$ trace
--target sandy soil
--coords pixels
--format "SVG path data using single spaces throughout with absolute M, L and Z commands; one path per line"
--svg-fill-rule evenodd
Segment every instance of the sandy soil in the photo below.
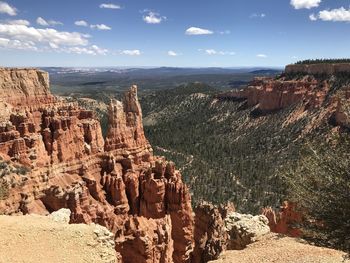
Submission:
M 79 224 L 71 225 L 60 222 L 54 222 L 51 218 L 40 216 L 31 215 L 29 216 L 0 216 L 0 263 L 15 263 L 19 262 L 32 263 L 50 262 L 54 263 L 63 262 L 72 262 L 76 263 L 85 262 L 116 262 L 113 240 L 110 233 L 106 233 L 107 230 L 95 225 L 87 225 Z
M 238 251 L 227 251 L 221 255 L 219 259 L 211 262 L 212 263 L 287 263 L 331 263 L 350 262 L 349 260 L 344 259 L 346 255 L 343 252 L 335 250 L 308 245 L 305 241 L 287 237 L 282 237 L 275 234 L 270 234 L 260 241 L 249 245 L 246 249 Z

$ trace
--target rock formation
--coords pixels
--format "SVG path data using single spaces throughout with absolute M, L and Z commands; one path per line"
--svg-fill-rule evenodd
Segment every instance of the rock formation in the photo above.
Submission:
M 146 262 L 189 262 L 194 246 L 193 232 L 194 224 L 189 190 L 182 181 L 180 172 L 175 169 L 174 164 L 154 155 L 151 147 L 144 135 L 142 123 L 142 112 L 137 96 L 137 87 L 133 86 L 125 95 L 122 102 L 113 100 L 109 107 L 109 123 L 107 136 L 105 142 L 102 136 L 100 123 L 92 111 L 80 108 L 77 104 L 64 102 L 50 94 L 47 73 L 32 69 L 0 69 L 0 92 L 6 95 L 1 98 L 0 141 L 0 158 L 13 164 L 25 168 L 24 173 L 8 173 L 2 178 L 8 186 L 7 198 L 0 201 L 0 213 L 9 215 L 18 213 L 27 214 L 35 213 L 44 215 L 67 207 L 71 212 L 70 223 L 95 223 L 107 227 L 115 236 L 115 247 L 125 263 Z
M 218 258 L 223 251 L 230 250 L 240 250 L 246 247 L 246 246 L 259 240 L 270 233 L 269 223 L 268 218 L 263 215 L 254 216 L 247 214 L 240 214 L 236 212 L 234 206 L 230 203 L 225 206 L 215 206 L 209 203 L 200 203 L 195 209 L 195 230 L 194 234 L 195 238 L 195 248 L 193 253 L 192 262 L 197 263 L 204 263 Z
M 256 111 L 263 113 L 267 113 L 286 108 L 287 107 L 302 102 L 305 108 L 312 108 L 319 107 L 324 101 L 329 90 L 329 84 L 325 81 L 321 82 L 311 77 L 306 77 L 302 80 L 291 80 L 267 78 L 259 78 L 254 79 L 247 88 L 241 90 L 228 92 L 218 96 L 219 99 L 246 100 L 247 102 L 247 106 L 251 107 L 256 106 Z
M 272 232 L 283 234 L 293 237 L 301 237 L 302 233 L 299 226 L 303 221 L 303 217 L 301 212 L 296 210 L 296 205 L 292 203 L 285 201 L 282 205 L 278 211 L 276 211 L 270 207 L 264 208 L 262 210 L 262 214 L 267 217 L 269 222 L 269 226 Z
M 229 236 L 227 248 L 230 250 L 237 250 L 244 249 L 248 245 L 252 243 L 257 241 L 267 234 L 270 233 L 269 222 L 266 216 L 262 215 L 254 216 L 250 215 L 246 215 L 233 212 L 227 215 L 225 222 L 226 230 Z
M 195 263 L 201 263 L 216 259 L 222 251 L 226 251 L 228 235 L 226 231 L 224 221 L 225 215 L 222 214 L 219 207 L 217 207 L 209 203 L 201 203 L 194 209 L 195 213 L 195 230 L 194 234 L 195 240 L 195 247 L 192 262 Z

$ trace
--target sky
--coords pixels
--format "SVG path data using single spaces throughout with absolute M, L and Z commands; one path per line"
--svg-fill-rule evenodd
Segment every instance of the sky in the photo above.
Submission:
M 253 66 L 280 67 L 299 60 L 314 58 L 337 58 L 350 57 L 350 0 L 340 0 L 163 0 L 7 0 L 0 0 L 0 66 L 31 66 L 108 67 L 161 66 L 184 67 L 246 67 Z

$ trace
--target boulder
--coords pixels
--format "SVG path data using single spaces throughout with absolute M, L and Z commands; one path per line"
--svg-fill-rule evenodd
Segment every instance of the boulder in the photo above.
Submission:
M 241 214 L 234 212 L 227 215 L 225 219 L 225 224 L 226 230 L 229 236 L 228 239 L 227 250 L 237 250 L 244 249 L 248 245 L 258 240 L 262 237 L 270 232 L 269 222 L 266 216 L 260 215 L 255 216 L 248 214 Z

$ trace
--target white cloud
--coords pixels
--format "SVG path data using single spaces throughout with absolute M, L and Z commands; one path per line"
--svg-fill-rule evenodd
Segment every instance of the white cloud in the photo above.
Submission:
M 205 50 L 206 54 L 210 55 L 214 55 L 217 54 L 217 51 L 213 49 L 209 49 Z
M 104 24 L 95 24 L 89 25 L 88 22 L 87 22 L 83 20 L 78 20 L 80 21 L 75 21 L 74 25 L 79 26 L 88 27 L 88 25 L 91 29 L 102 30 L 109 30 L 113 29 L 111 27 Z
M 44 26 L 49 26 L 49 25 L 47 21 L 40 17 L 38 17 L 36 21 L 37 24 Z
M 69 53 L 73 53 L 81 55 L 81 54 L 92 55 L 105 55 L 109 52 L 108 51 L 107 49 L 99 48 L 98 46 L 94 45 L 90 46 L 92 47 L 71 47 L 62 51 Z
M 89 45 L 88 38 L 91 36 L 75 32 L 68 32 L 58 31 L 54 29 L 39 29 L 23 25 L 0 24 L 0 48 L 37 51 L 48 51 L 62 53 L 82 54 L 93 55 L 105 55 L 109 53 L 108 49 L 101 48 L 95 45 Z
M 168 55 L 174 57 L 179 56 L 179 54 L 174 51 L 171 50 L 167 52 Z
M 117 5 L 109 3 L 109 4 L 104 3 L 99 6 L 99 7 L 103 9 L 121 9 L 121 6 L 119 5 Z
M 29 26 L 30 24 L 30 22 L 26 20 L 22 20 L 21 19 L 17 20 L 8 20 L 7 23 L 13 25 L 22 25 Z
M 313 14 L 312 14 L 309 16 L 310 20 L 315 21 L 319 19 L 320 20 L 326 21 L 341 22 L 350 22 L 350 9 L 346 9 L 343 7 L 340 8 L 331 10 L 326 10 L 320 11 L 317 15 Z
M 141 55 L 141 51 L 136 49 L 137 50 L 124 50 L 119 53 L 123 55 L 137 56 Z
M 159 16 L 161 15 L 152 11 L 148 11 L 147 15 L 144 15 L 143 18 L 144 22 L 148 23 L 149 24 L 159 24 L 163 21 L 166 20 L 166 17 L 162 16 Z
M 309 18 L 311 21 L 315 21 L 319 18 L 316 17 L 318 16 L 314 14 L 311 14 L 310 13 Z
M 0 38 L 0 48 L 12 49 L 23 50 L 28 50 L 37 51 L 38 49 L 35 45 L 35 43 L 31 41 L 9 40 L 11 39 L 4 38 Z
M 0 37 L 6 37 L 4 38 L 14 39 L 22 41 L 32 41 L 36 43 L 43 43 L 47 44 L 49 43 L 53 43 L 57 45 L 62 45 L 71 46 L 80 45 L 84 46 L 88 44 L 89 35 L 85 35 L 77 32 L 70 32 L 58 31 L 54 29 L 38 29 L 33 27 L 29 27 L 25 25 L 18 25 L 0 24 Z
M 7 14 L 11 16 L 16 16 L 17 14 L 17 9 L 15 7 L 11 6 L 7 3 L 2 1 L 0 1 L 0 13 Z
M 50 26 L 63 25 L 63 23 L 58 21 L 52 20 L 48 20 L 48 21 L 42 18 L 43 17 L 38 17 L 36 21 L 36 23 L 42 26 Z
M 88 25 L 88 23 L 87 22 L 83 20 L 78 20 L 80 21 L 75 21 L 74 25 L 75 24 L 77 26 L 82 26 L 87 27 Z
M 258 54 L 257 57 L 260 58 L 267 58 L 267 55 L 265 54 Z
M 208 55 L 234 55 L 237 53 L 230 51 L 218 51 L 214 49 L 207 49 L 203 51 Z M 199 51 L 202 51 L 202 49 L 199 49 Z
M 209 35 L 213 34 L 213 31 L 206 29 L 195 27 L 191 27 L 187 29 L 185 33 L 187 35 Z
M 319 6 L 322 0 L 291 0 L 290 3 L 295 9 L 304 9 L 302 8 L 310 9 Z
M 250 15 L 250 18 L 265 18 L 266 16 L 266 14 L 264 13 L 254 13 Z
M 98 24 L 94 25 L 90 25 L 91 30 L 92 29 L 103 30 L 111 30 L 112 28 L 104 24 Z

